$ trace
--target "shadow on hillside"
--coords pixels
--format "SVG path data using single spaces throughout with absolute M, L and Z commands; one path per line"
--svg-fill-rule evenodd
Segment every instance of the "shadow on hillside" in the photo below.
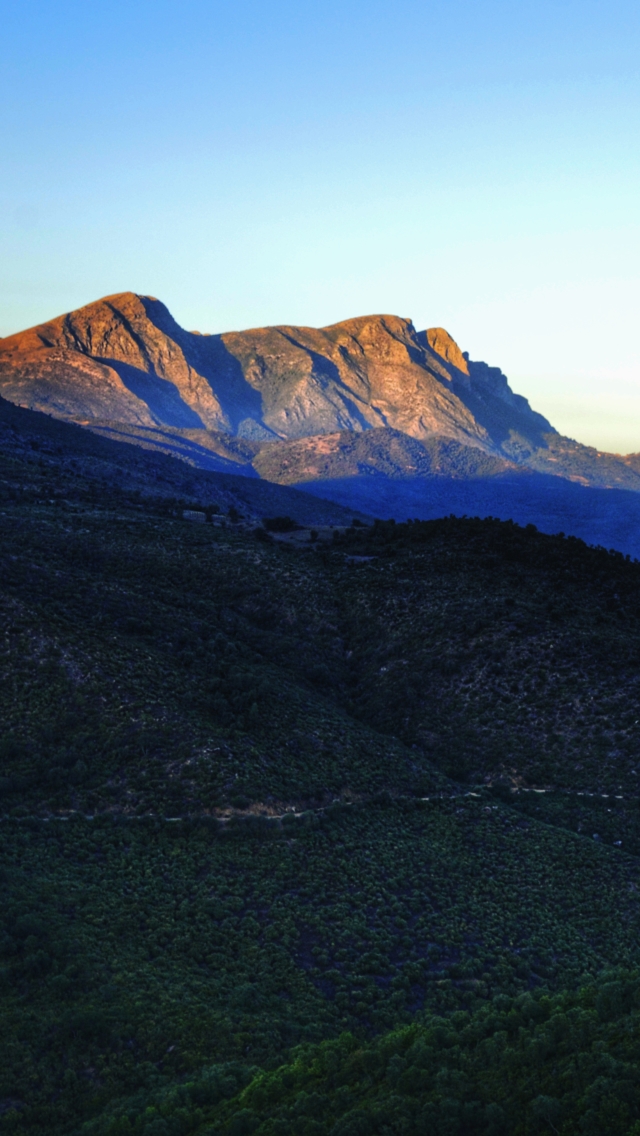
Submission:
M 342 413 L 339 406 L 334 406 L 335 416 L 335 423 L 328 424 L 332 432 L 357 427 L 362 430 L 371 430 L 371 423 L 367 421 L 354 398 L 352 389 L 346 386 L 343 381 L 337 366 L 332 360 L 311 348 L 293 336 L 280 329 L 280 333 L 293 346 L 304 353 L 310 358 L 312 366 L 312 374 L 320 383 L 323 388 L 334 386 L 340 391 L 340 401 L 347 410 L 347 414 Z M 386 421 L 380 412 L 376 412 L 379 416 L 381 426 L 386 426 Z
M 588 543 L 616 549 L 640 559 L 640 494 L 629 490 L 584 487 L 552 476 L 523 473 L 522 475 L 481 478 L 465 481 L 455 481 L 444 478 L 415 478 L 392 481 L 380 475 L 321 480 L 299 484 L 304 491 L 384 519 L 405 520 L 409 518 L 433 519 L 451 514 L 484 517 L 491 516 L 525 525 L 531 523 L 544 532 L 578 536 Z
M 198 335 L 183 329 L 160 302 L 149 297 L 140 298 L 150 321 L 161 331 L 179 345 L 189 366 L 206 380 L 230 423 L 233 432 L 264 439 L 275 438 L 275 434 L 262 425 L 262 397 L 246 380 L 239 360 L 227 348 L 221 335 Z M 185 423 L 166 422 L 167 425 L 202 426 L 201 421 Z
M 231 425 L 233 432 L 259 440 L 275 439 L 277 435 L 264 426 L 262 421 L 263 415 L 262 396 L 245 378 L 240 361 L 228 350 L 221 335 L 212 335 L 203 338 L 189 336 L 186 343 L 181 343 L 187 360 L 209 383 Z
M 535 450 L 548 448 L 545 435 L 556 432 L 545 418 L 530 408 L 526 399 L 516 395 L 513 403 L 509 403 L 481 383 L 472 373 L 470 390 L 464 383 L 454 381 L 455 393 L 478 422 L 487 432 L 493 443 L 515 461 L 525 460 Z
M 259 476 L 248 461 L 235 461 L 220 454 L 195 439 L 172 431 L 177 428 L 159 426 L 155 428 L 140 427 L 114 421 L 98 420 L 89 427 L 93 432 L 111 440 L 123 442 L 178 458 L 199 469 L 218 472 L 227 472 L 253 478 Z
M 203 428 L 204 424 L 197 413 L 183 400 L 174 384 L 160 377 L 155 373 L 148 373 L 128 364 L 108 358 L 99 358 L 97 361 L 106 365 L 116 372 L 127 389 L 148 406 L 150 412 L 159 424 L 180 428 Z

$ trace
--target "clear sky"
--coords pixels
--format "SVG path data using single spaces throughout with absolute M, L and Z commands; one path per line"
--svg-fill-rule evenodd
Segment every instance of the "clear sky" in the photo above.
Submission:
M 184 326 L 210 332 L 274 323 L 321 325 L 373 311 L 410 316 L 418 328 L 443 324 L 472 356 L 502 366 L 513 385 L 565 433 L 606 450 L 640 451 L 640 6 L 636 0 L 421 0 L 325 0 L 311 5 L 289 0 L 81 0 L 0 0 L 0 336 L 111 293 L 128 289 L 159 296 Z

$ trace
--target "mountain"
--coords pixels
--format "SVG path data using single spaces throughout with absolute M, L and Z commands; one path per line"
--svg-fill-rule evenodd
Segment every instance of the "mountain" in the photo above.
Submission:
M 640 456 L 609 455 L 560 435 L 522 396 L 514 393 L 501 369 L 471 360 L 442 327 L 417 332 L 410 320 L 388 315 L 361 317 L 320 329 L 284 326 L 207 336 L 180 328 L 165 306 L 154 298 L 125 293 L 107 298 L 0 341 L 0 394 L 13 403 L 86 426 L 103 437 L 176 457 L 196 468 L 298 487 L 348 509 L 400 519 L 454 512 L 475 512 L 517 519 L 553 531 L 573 532 L 587 540 L 640 555 Z
M 531 411 L 526 400 L 513 394 L 498 370 L 469 364 L 442 328 L 416 334 L 411 321 L 393 316 L 362 317 L 317 330 L 283 326 L 208 337 L 182 330 L 159 300 L 127 293 L 107 298 L 0 342 L 0 373 L 3 396 L 15 402 L 76 420 L 108 419 L 137 425 L 208 429 L 261 440 L 296 438 L 386 426 L 423 440 L 436 433 L 495 451 L 504 445 L 532 448 L 552 429 L 544 418 Z

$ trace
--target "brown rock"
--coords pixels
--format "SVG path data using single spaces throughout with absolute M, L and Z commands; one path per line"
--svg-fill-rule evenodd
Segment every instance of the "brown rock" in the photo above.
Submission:
M 433 328 L 427 330 L 425 334 L 429 345 L 432 350 L 465 375 L 470 375 L 466 359 L 456 343 L 444 328 Z
M 437 435 L 499 454 L 512 434 L 530 446 L 550 424 L 530 410 L 525 400 L 513 395 L 503 374 L 495 368 L 475 373 L 448 332 L 438 328 L 417 334 L 410 320 L 386 314 L 348 320 L 322 329 L 284 326 L 205 336 L 182 329 L 158 299 L 128 293 L 106 298 L 32 329 L 0 341 L 0 393 L 14 403 L 84 422 L 103 420 L 145 427 L 156 426 L 221 432 L 259 442 L 387 428 L 421 441 Z

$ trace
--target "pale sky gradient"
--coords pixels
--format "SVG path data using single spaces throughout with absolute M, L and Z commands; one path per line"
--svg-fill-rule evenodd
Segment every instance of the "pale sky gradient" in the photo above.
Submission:
M 640 452 L 640 5 L 629 1 L 463 0 L 316 3 L 201 0 L 24 1 L 19 5 L 0 0 L 0 331 L 3 336 L 106 294 L 129 289 L 161 297 L 182 325 L 210 332 L 281 322 L 320 325 L 372 311 L 410 316 L 418 328 L 443 324 L 472 356 L 501 366 L 514 385 L 563 432 L 603 449 Z

